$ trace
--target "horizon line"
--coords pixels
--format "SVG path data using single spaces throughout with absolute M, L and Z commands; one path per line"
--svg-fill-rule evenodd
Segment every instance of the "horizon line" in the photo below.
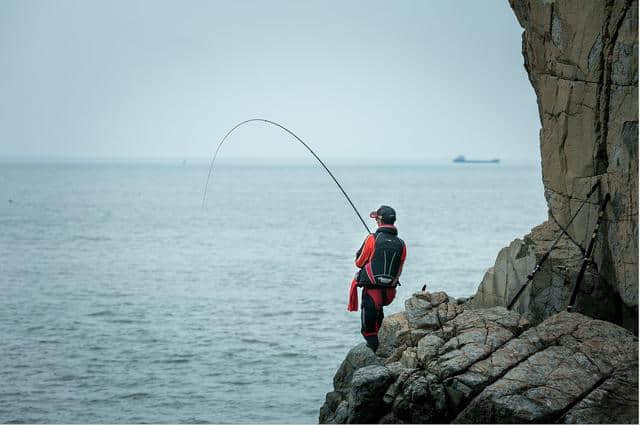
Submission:
M 211 163 L 211 157 L 193 156 L 136 156 L 132 157 L 118 156 L 94 156 L 34 155 L 0 155 L 0 162 L 121 162 L 180 162 Z M 376 164 L 385 163 L 431 163 L 452 162 L 456 156 L 446 157 L 413 158 L 401 157 L 382 159 L 378 157 L 337 157 L 327 156 L 323 160 L 341 163 L 348 162 L 359 162 Z M 236 163 L 240 162 L 255 163 L 299 163 L 314 162 L 313 158 L 299 157 L 267 157 L 234 156 L 217 159 L 217 163 Z M 498 157 L 500 162 L 540 164 L 539 158 L 515 158 L 511 157 L 503 158 Z M 490 157 L 478 157 L 476 159 L 485 159 Z M 490 159 L 497 158 L 493 155 Z

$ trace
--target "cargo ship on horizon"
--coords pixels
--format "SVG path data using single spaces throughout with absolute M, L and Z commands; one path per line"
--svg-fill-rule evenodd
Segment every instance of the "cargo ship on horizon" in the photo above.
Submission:
M 454 164 L 455 163 L 499 163 L 500 159 L 480 160 L 470 159 L 466 159 L 464 155 L 460 155 L 453 159 Z

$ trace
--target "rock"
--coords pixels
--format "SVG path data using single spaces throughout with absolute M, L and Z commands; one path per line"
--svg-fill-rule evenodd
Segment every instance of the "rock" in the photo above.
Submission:
M 391 372 L 384 366 L 371 365 L 358 369 L 353 375 L 350 390 L 348 396 L 349 413 L 347 423 L 369 423 L 374 419 L 382 416 L 382 406 L 380 402 L 392 380 Z
M 431 334 L 424 337 L 419 341 L 416 352 L 418 361 L 422 364 L 425 364 L 435 357 L 437 356 L 439 348 L 445 343 L 441 338 L 433 334 Z
M 380 408 L 375 417 L 350 405 L 348 418 L 343 414 L 349 403 L 343 398 L 332 413 L 339 396 L 330 396 L 323 407 L 323 417 L 339 422 L 347 419 L 391 422 L 425 423 L 432 422 L 494 422 L 638 423 L 638 338 L 638 231 L 638 0 L 555 1 L 508 0 L 523 30 L 522 43 L 524 66 L 536 94 L 542 128 L 539 132 L 544 192 L 549 211 L 549 219 L 499 252 L 494 266 L 487 271 L 474 297 L 460 305 L 442 293 L 418 292 L 404 303 L 409 331 L 403 343 L 389 342 L 395 349 L 386 361 L 397 364 L 393 387 L 362 399 Z M 578 292 L 577 313 L 564 312 L 583 259 L 583 248 L 594 228 L 600 203 L 607 193 L 610 197 L 592 258 Z M 567 231 L 515 303 L 514 312 L 504 309 L 526 282 L 536 263 L 546 254 L 564 227 Z M 351 392 L 351 362 L 333 381 L 340 398 Z M 418 342 L 433 335 L 443 340 L 435 356 Z M 588 202 L 583 202 L 596 182 L 601 183 Z M 405 337 L 402 332 L 394 332 L 395 341 Z M 417 367 L 409 373 L 401 371 L 408 365 Z M 575 221 L 568 226 L 569 219 L 577 213 Z
M 433 305 L 423 297 L 414 294 L 411 298 L 405 301 L 406 316 L 410 327 L 413 328 L 421 328 L 434 329 L 439 327 L 439 323 L 437 314 L 437 310 L 433 309 Z
M 471 308 L 480 307 L 507 306 L 521 287 L 526 283 L 528 274 L 532 271 L 536 263 L 536 256 L 531 245 L 520 239 L 516 239 L 509 246 L 504 248 L 499 252 L 494 266 L 487 270 L 475 296 L 468 304 Z M 524 306 L 520 310 L 526 310 L 528 297 L 524 294 L 520 299 Z
M 457 314 L 456 309 L 457 305 L 454 300 L 449 302 L 440 304 L 438 306 L 438 316 L 443 324 L 448 321 L 454 319 Z
M 427 369 L 431 372 L 445 379 L 453 375 L 460 373 L 476 362 L 485 358 L 494 351 L 508 341 L 514 336 L 512 332 L 502 327 L 494 322 L 485 322 L 483 327 L 467 328 L 448 341 L 439 349 L 437 361 L 428 364 Z
M 522 423 L 555 421 L 554 413 L 558 414 L 573 401 L 598 383 L 600 377 L 595 367 L 583 353 L 576 353 L 565 347 L 553 346 L 528 358 L 525 362 L 507 373 L 499 383 L 485 388 L 455 420 L 465 422 L 518 422 Z
M 342 424 L 347 423 L 349 411 L 349 407 L 348 402 L 345 400 L 339 404 L 337 408 L 333 419 L 333 423 L 340 424 Z
M 440 305 L 440 304 L 448 302 L 449 299 L 447 294 L 444 292 L 435 292 L 430 294 L 430 297 L 431 303 L 434 307 Z
M 377 355 L 381 357 L 389 357 L 395 349 L 410 339 L 409 330 L 409 323 L 404 312 L 399 312 L 384 318 L 378 335 L 379 339 L 379 346 L 376 352 Z
M 560 421 L 564 423 L 638 423 L 638 392 L 628 392 L 629 388 L 638 386 L 638 370 L 631 367 L 616 372 L 592 391 L 565 414 Z
M 430 302 L 431 298 L 431 294 L 429 291 L 423 290 L 422 291 L 416 292 L 412 294 L 412 297 L 414 297 L 422 299 Z
M 367 347 L 365 343 L 361 343 L 350 350 L 347 356 L 340 366 L 334 377 L 334 387 L 336 391 L 344 391 L 349 388 L 353 374 L 357 369 L 371 365 L 380 365 L 381 362 L 371 349 Z
M 444 423 L 447 416 L 447 409 L 446 394 L 443 386 L 435 375 L 424 373 L 415 373 L 409 376 L 402 386 L 402 391 L 396 398 L 393 405 L 393 412 L 400 421 L 408 423 Z
M 395 416 L 393 412 L 390 412 L 381 419 L 378 423 L 381 424 L 393 424 L 398 423 L 398 419 Z
M 464 372 L 446 381 L 448 390 L 457 405 L 464 404 L 485 387 L 500 378 L 510 369 L 530 356 L 548 346 L 558 344 L 562 338 L 576 331 L 580 325 L 589 321 L 585 316 L 565 313 L 553 317 L 542 323 L 538 328 L 522 333 L 519 338 L 511 340 L 493 352 L 490 357 L 475 363 Z
M 516 333 L 518 332 L 518 326 L 520 322 L 520 314 L 514 311 L 510 311 L 503 307 L 494 307 L 492 308 L 477 310 L 466 310 L 449 323 L 449 324 L 459 331 L 464 329 L 481 327 L 488 322 L 494 322 L 499 325 Z
M 400 362 L 405 368 L 416 368 L 418 365 L 418 359 L 415 347 L 409 347 L 403 352 L 401 357 Z
M 518 338 L 510 341 L 484 361 L 476 363 L 463 374 L 455 377 L 455 382 L 449 382 L 449 387 L 464 386 L 472 390 L 466 394 L 464 389 L 457 393 L 464 400 L 477 394 L 463 411 L 456 417 L 455 422 L 555 422 L 559 420 L 593 422 L 599 422 L 598 418 L 608 418 L 607 422 L 629 422 L 630 417 L 637 423 L 637 407 L 638 340 L 633 334 L 611 323 L 591 319 L 579 314 L 562 313 L 525 332 Z M 602 386 L 611 379 L 607 386 L 611 386 L 616 382 L 625 385 L 627 396 L 614 395 L 608 396 L 607 403 L 621 407 L 616 411 L 611 411 L 608 406 L 594 403 L 605 391 Z M 626 379 L 629 375 L 628 368 L 634 371 L 636 380 Z M 590 408 L 588 415 L 583 411 Z
M 581 314 L 563 312 L 550 317 L 537 326 L 532 326 L 517 313 L 499 306 L 495 308 L 466 310 L 447 323 L 452 331 L 426 330 L 416 347 L 399 346 L 400 361 L 390 362 L 386 368 L 376 364 L 358 368 L 352 378 L 336 380 L 338 384 L 349 380 L 347 387 L 328 393 L 320 414 L 321 422 L 394 422 L 405 423 L 482 422 L 486 423 L 517 422 L 613 422 L 638 423 L 638 338 L 626 329 L 609 322 L 593 319 Z M 361 358 L 357 346 L 348 353 L 347 358 Z
M 391 363 L 385 364 L 385 367 L 391 372 L 393 379 L 397 379 L 404 370 L 406 370 L 402 364 L 398 361 L 396 361 Z
M 410 331 L 410 340 L 411 344 L 408 346 L 417 346 L 420 340 L 425 336 L 433 333 L 433 331 L 425 329 L 419 329 L 415 330 Z
M 417 369 L 412 369 L 402 368 L 401 372 L 398 375 L 392 385 L 390 385 L 385 394 L 382 401 L 386 404 L 391 404 L 399 393 L 402 387 L 407 380 Z
M 507 248 L 501 250 L 494 266 L 487 271 L 473 300 L 467 303 L 467 308 L 484 308 L 494 306 L 508 306 L 522 287 L 526 288 L 519 296 L 514 306 L 514 310 L 526 315 L 531 321 L 538 323 L 545 318 L 562 311 L 566 310 L 572 288 L 577 278 L 583 255 L 579 248 L 569 240 L 562 240 L 557 244 L 532 281 L 528 283 L 528 276 L 553 243 L 560 229 L 557 225 L 549 222 L 535 228 L 523 240 L 516 240 Z M 598 286 L 598 278 L 590 267 L 583 282 L 584 287 L 594 288 Z M 609 305 L 606 297 L 602 305 Z
M 434 313 L 437 314 L 430 302 L 420 293 L 419 294 L 415 294 L 404 303 L 407 320 L 411 328 L 419 328 L 423 327 L 428 328 L 433 328 L 437 327 L 438 320 Z
M 529 321 L 529 319 L 525 317 L 521 317 L 519 322 L 518 323 L 518 328 L 520 328 L 522 330 L 526 330 L 530 328 L 532 324 L 530 319 Z
M 516 240 L 498 254 L 494 267 L 488 270 L 471 305 L 476 308 L 506 305 L 525 282 L 528 275 L 572 217 L 582 207 L 558 245 L 517 302 L 515 309 L 537 323 L 565 309 L 581 265 L 582 253 L 577 244 L 586 246 L 595 224 L 598 208 L 606 193 L 611 195 L 593 254 L 594 264 L 589 269 L 578 294 L 577 310 L 590 316 L 620 324 L 637 334 L 638 311 L 638 0 L 556 1 L 508 0 L 523 30 L 522 43 L 524 65 L 536 94 L 541 124 L 540 139 L 543 184 L 550 218 L 523 238 Z M 583 202 L 595 182 L 600 182 L 600 187 L 582 208 Z
M 338 407 L 342 401 L 343 397 L 341 393 L 336 391 L 333 391 L 326 394 L 325 402 L 323 406 L 321 407 L 319 415 L 319 423 L 327 423 L 331 422 L 338 423 L 343 423 L 341 422 L 334 422 Z
M 449 339 L 455 335 L 456 329 L 452 326 L 448 325 L 444 325 L 443 327 L 434 331 L 431 332 L 444 340 L 448 340 Z
M 391 364 L 397 362 L 399 362 L 404 352 L 408 347 L 404 344 L 399 347 L 398 347 L 384 360 L 384 364 L 386 365 Z
M 415 293 L 411 298 L 405 301 L 406 316 L 411 333 L 414 329 L 428 330 L 441 329 L 446 322 L 452 320 L 465 309 L 453 299 L 449 299 L 448 295 L 444 292 L 438 292 L 430 293 L 425 291 L 423 292 Z

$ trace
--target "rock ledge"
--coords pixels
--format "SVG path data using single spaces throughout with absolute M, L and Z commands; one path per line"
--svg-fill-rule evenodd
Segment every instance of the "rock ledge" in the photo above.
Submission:
M 327 394 L 326 401 L 320 410 L 320 423 L 512 423 L 545 422 L 578 423 L 638 423 L 638 339 L 629 331 L 617 325 L 575 313 L 560 312 L 534 327 L 518 313 L 502 307 L 471 309 L 442 293 L 419 292 L 405 302 L 407 310 L 385 318 L 380 333 L 381 344 L 377 356 L 363 344 L 353 347 L 334 376 L 334 391 Z

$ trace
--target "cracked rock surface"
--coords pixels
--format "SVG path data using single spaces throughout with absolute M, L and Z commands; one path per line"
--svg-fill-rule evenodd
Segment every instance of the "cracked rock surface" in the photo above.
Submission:
M 608 423 L 638 423 L 638 339 L 629 331 L 612 323 L 591 318 L 578 313 L 561 312 L 548 318 L 534 327 L 518 313 L 499 306 L 485 309 L 470 309 L 450 298 L 437 295 L 438 303 L 431 303 L 434 294 L 419 292 L 406 302 L 413 311 L 398 313 L 384 319 L 380 333 L 386 333 L 376 356 L 364 343 L 354 347 L 348 354 L 334 378 L 334 391 L 327 394 L 326 401 L 320 410 L 320 423 L 509 423 L 542 422 L 579 423 L 589 422 Z M 406 318 L 410 314 L 417 318 L 435 315 L 438 326 L 433 328 L 421 320 L 411 321 Z M 452 312 L 439 306 L 458 305 Z
M 560 1 L 508 0 L 523 30 L 522 45 L 524 65 L 536 95 L 541 125 L 540 140 L 542 176 L 549 213 L 549 219 L 522 239 L 517 239 L 499 253 L 494 266 L 488 270 L 471 304 L 476 307 L 506 306 L 526 281 L 528 275 L 564 228 L 568 231 L 519 299 L 514 308 L 535 323 L 566 309 L 587 246 L 596 221 L 599 205 L 607 192 L 611 195 L 598 236 L 593 256 L 577 298 L 577 310 L 590 316 L 617 323 L 637 333 L 638 315 L 638 0 L 564 0 Z M 597 181 L 601 186 L 580 209 L 590 190 Z M 569 220 L 579 210 L 574 222 L 567 227 Z

